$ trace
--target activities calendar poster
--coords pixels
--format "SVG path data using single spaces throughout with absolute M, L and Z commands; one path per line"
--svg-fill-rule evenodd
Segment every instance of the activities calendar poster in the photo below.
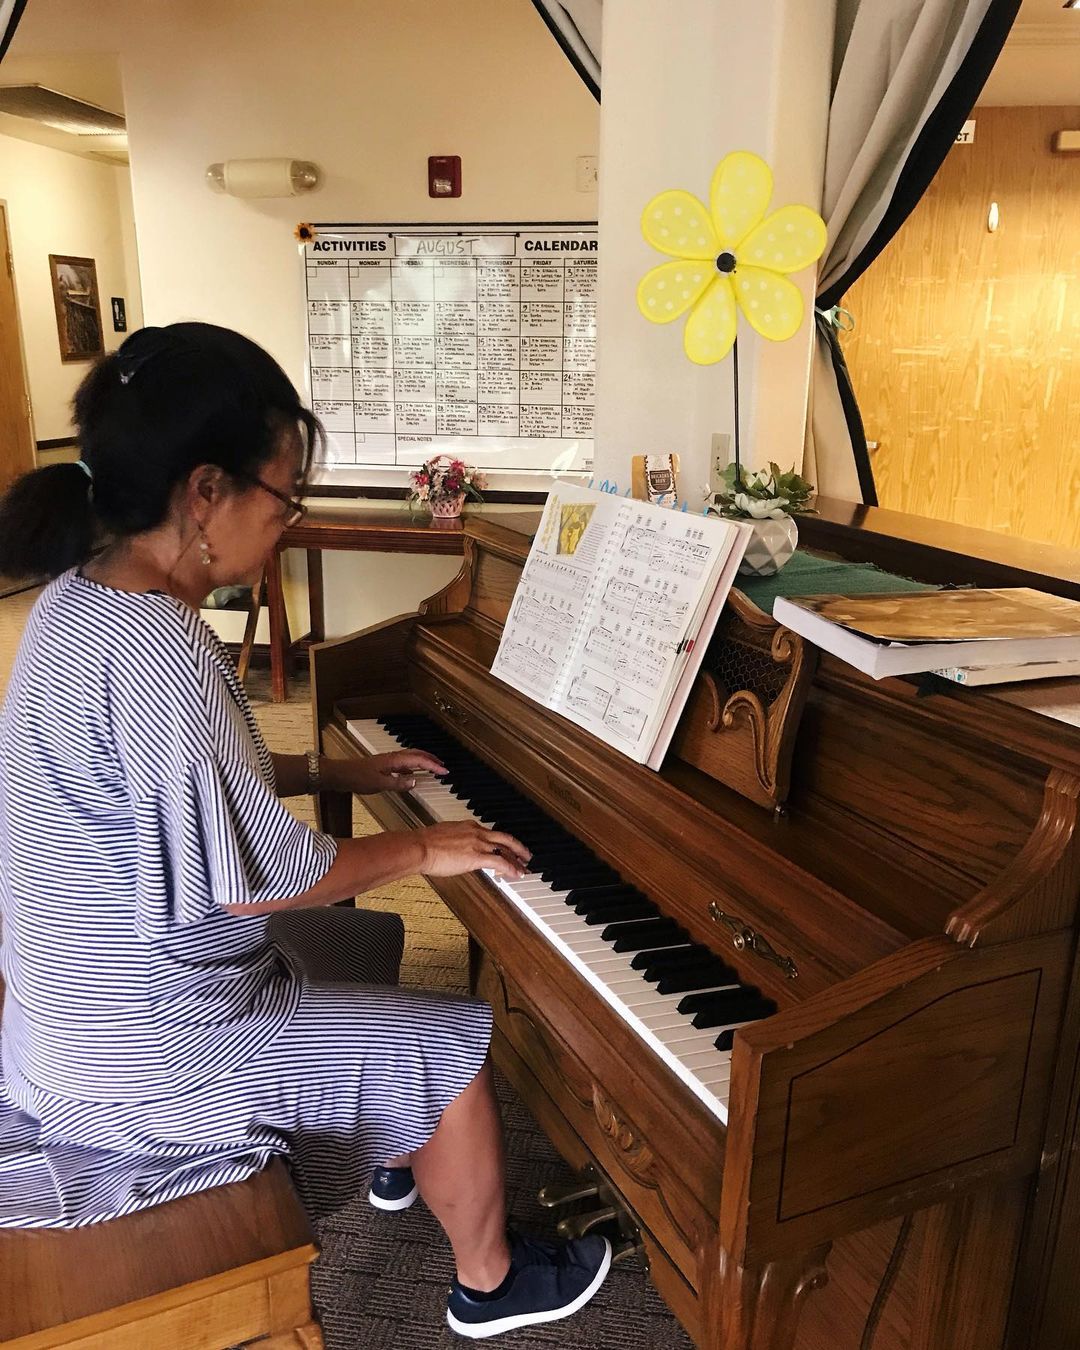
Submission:
M 327 454 L 316 475 L 322 482 L 380 488 L 405 488 L 410 470 L 440 452 L 463 458 L 486 473 L 491 491 L 545 492 L 555 478 L 588 476 L 592 468 L 596 338 L 597 232 L 595 224 L 408 226 L 314 224 L 303 247 L 309 386 L 312 406 L 327 430 Z

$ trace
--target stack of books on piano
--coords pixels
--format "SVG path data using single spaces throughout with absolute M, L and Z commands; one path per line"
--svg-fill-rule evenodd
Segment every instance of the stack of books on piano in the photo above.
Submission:
M 852 596 L 824 595 L 776 599 L 772 617 L 818 646 L 875 678 L 931 672 L 957 683 L 975 686 L 1080 674 L 1080 603 L 1027 588 L 933 590 Z

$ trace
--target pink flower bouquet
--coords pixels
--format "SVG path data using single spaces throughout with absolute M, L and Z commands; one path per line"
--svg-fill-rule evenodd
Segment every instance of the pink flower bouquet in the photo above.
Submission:
M 442 454 L 426 462 L 410 475 L 411 489 L 408 500 L 412 503 L 425 503 L 434 517 L 446 517 L 459 515 L 466 498 L 482 501 L 481 490 L 487 485 L 483 475 L 461 460 Z

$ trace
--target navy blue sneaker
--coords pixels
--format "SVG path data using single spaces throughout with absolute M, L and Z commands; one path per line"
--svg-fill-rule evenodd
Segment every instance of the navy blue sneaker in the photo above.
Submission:
M 469 1338 L 487 1338 L 527 1326 L 562 1319 L 579 1310 L 597 1293 L 610 1269 L 613 1248 L 607 1238 L 593 1234 L 563 1243 L 552 1243 L 511 1233 L 511 1266 L 504 1282 L 490 1295 L 480 1298 L 460 1285 L 456 1279 L 452 1282 L 448 1302 L 447 1319 L 452 1330 Z
M 375 1168 L 368 1199 L 373 1206 L 384 1211 L 401 1211 L 410 1207 L 415 1201 L 419 1193 L 410 1167 L 402 1168 Z

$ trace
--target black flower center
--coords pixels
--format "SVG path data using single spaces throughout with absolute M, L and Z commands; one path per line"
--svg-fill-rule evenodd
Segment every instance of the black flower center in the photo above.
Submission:
M 715 264 L 718 271 L 725 274 L 732 273 L 736 268 L 736 259 L 734 254 L 729 251 L 724 251 L 719 254 L 715 260 Z

